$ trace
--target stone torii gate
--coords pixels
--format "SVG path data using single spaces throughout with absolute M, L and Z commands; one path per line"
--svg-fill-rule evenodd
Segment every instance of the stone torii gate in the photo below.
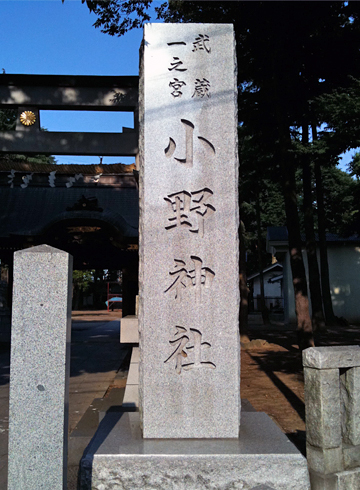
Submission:
M 26 324 L 26 346 L 19 357 L 13 348 L 11 356 L 12 372 L 10 404 L 9 488 L 37 488 L 44 485 L 53 488 L 66 488 L 66 466 L 67 426 L 66 403 L 68 395 L 66 385 L 69 375 L 69 360 L 70 312 L 72 258 L 67 253 L 47 245 L 40 246 L 17 252 L 15 267 L 15 303 L 22 307 L 13 309 L 13 323 L 12 342 L 18 345 L 22 330 Z M 15 131 L 0 131 L 0 153 L 21 154 L 131 156 L 138 157 L 138 77 L 66 76 L 40 75 L 16 75 L 2 74 L 0 78 L 0 109 L 15 109 L 18 113 Z M 134 128 L 125 128 L 119 133 L 42 132 L 40 124 L 41 110 L 66 110 L 134 112 Z M 112 190 L 121 191 L 134 187 L 127 175 L 123 184 L 112 177 L 112 188 L 101 190 L 102 194 Z M 55 424 L 42 425 L 39 419 L 47 417 L 49 405 L 48 392 L 51 399 L 58 404 L 56 414 L 50 417 Z M 51 439 L 45 452 L 50 460 L 39 467 L 36 462 L 42 450 L 39 446 L 50 439 L 47 429 L 51 431 Z M 33 363 L 23 370 L 26 351 L 38 354 L 30 357 L 41 358 L 41 362 Z M 30 407 L 35 403 L 36 409 L 26 414 L 18 408 L 21 399 Z M 25 426 L 37 428 L 27 436 L 28 443 L 25 448 L 22 441 Z M 33 285 L 27 290 L 25 304 L 18 299 L 23 287 L 28 288 L 29 284 Z M 23 257 L 30 267 L 28 271 L 23 270 L 19 275 L 19 267 Z M 13 199 L 19 190 L 26 193 L 29 189 L 20 189 L 18 184 L 11 188 Z M 33 300 L 42 302 L 36 317 Z M 45 382 L 34 387 L 32 381 L 41 377 Z M 64 194 L 64 183 L 60 177 L 58 191 Z M 88 213 L 94 220 L 100 213 L 96 210 Z M 38 177 L 36 182 L 32 181 L 30 187 L 42 186 Z M 51 366 L 46 369 L 44 359 L 52 359 Z M 51 312 L 44 315 L 43 310 L 50 306 Z M 48 346 L 46 354 L 42 348 L 44 344 Z M 52 280 L 56 282 L 56 287 L 51 287 Z M 58 383 L 59 390 L 51 389 Z M 25 382 L 27 389 L 21 383 L 21 378 Z M 120 180 L 124 181 L 124 175 L 119 175 Z M 47 342 L 42 335 L 49 335 Z M 47 194 L 43 192 L 45 205 Z M 57 383 L 52 383 L 50 379 L 57 379 Z M 40 374 L 41 364 L 45 368 Z M 86 187 L 85 179 L 81 186 Z M 16 449 L 20 443 L 21 451 Z M 39 394 L 45 395 L 39 400 Z
M 8 131 L 0 132 L 0 152 L 13 153 L 73 155 L 135 156 L 138 154 L 138 108 L 138 76 L 78 76 L 1 74 L 0 79 L 0 109 L 18 109 L 18 117 L 15 131 Z M 124 128 L 122 133 L 100 133 L 60 132 L 40 131 L 40 110 L 114 111 L 134 113 L 134 129 Z
M 22 154 L 73 155 L 134 156 L 137 162 L 138 146 L 138 76 L 81 76 L 0 74 L 0 109 L 17 110 L 17 118 L 15 131 L 0 131 L 0 154 Z M 86 111 L 127 112 L 132 112 L 134 117 L 134 128 L 122 128 L 122 132 L 113 133 L 93 132 L 54 132 L 41 130 L 41 110 Z M 19 248 L 25 248 L 30 245 L 19 245 L 17 240 L 12 239 L 9 249 L 8 238 L 3 245 L 7 247 L 6 256 L 1 256 L 9 266 L 8 291 L 12 289 L 13 251 Z M 22 200 L 17 200 L 17 209 L 25 199 L 32 201 L 31 197 L 36 189 L 29 189 L 21 193 Z M 0 313 L 0 330 L 4 326 L 8 329 L 9 315 Z M 64 166 L 59 169 L 55 166 L 50 170 L 57 171 L 57 182 L 64 186 L 60 181 Z M 37 177 L 41 174 L 35 174 L 29 187 L 34 187 L 43 181 Z M 125 181 L 135 183 L 129 167 Z M 12 194 L 13 200 L 20 189 L 17 183 Z M 112 178 L 119 180 L 124 181 L 124 175 Z M 56 194 L 59 198 L 63 190 L 59 189 Z M 43 189 L 44 199 L 46 199 L 47 189 Z M 45 171 L 45 166 L 41 166 L 40 172 Z M 14 166 L 18 176 L 20 171 Z M 105 179 L 108 185 L 109 178 L 102 177 Z M 12 303 L 9 295 L 8 304 Z M 112 190 L 108 187 L 107 194 Z M 13 209 L 15 216 L 18 211 Z M 57 243 L 50 243 L 56 247 Z M 65 248 L 69 253 L 73 251 Z M 114 187 L 113 181 L 110 187 Z M 5 193 L 3 200 L 7 198 Z

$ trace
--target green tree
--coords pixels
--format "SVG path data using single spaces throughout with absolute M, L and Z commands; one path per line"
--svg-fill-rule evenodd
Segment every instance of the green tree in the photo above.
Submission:
M 341 85 L 316 97 L 312 102 L 315 111 L 317 112 L 319 120 L 324 123 L 324 127 L 319 136 L 323 154 L 327 152 L 327 156 L 331 158 L 348 150 L 360 147 L 360 80 L 351 75 L 349 75 L 340 81 Z M 360 44 L 358 40 L 357 46 Z
M 280 186 L 277 181 L 279 170 L 271 155 L 264 153 L 261 146 L 261 141 L 257 139 L 256 135 L 248 135 L 246 129 L 242 125 L 239 129 L 239 150 L 240 172 L 241 176 L 239 186 L 241 224 L 240 231 L 240 290 L 241 294 L 240 317 L 240 331 L 242 340 L 246 341 L 247 314 L 248 308 L 248 293 L 246 283 L 246 275 L 256 272 L 260 273 L 261 292 L 260 296 L 261 310 L 264 324 L 269 323 L 269 312 L 265 304 L 264 285 L 262 272 L 265 267 L 271 264 L 271 257 L 266 252 L 266 232 L 267 226 L 281 226 L 285 224 L 284 204 Z M 258 178 L 260 172 L 262 179 Z
M 90 11 L 95 13 L 98 17 L 93 27 L 101 28 L 101 32 L 114 36 L 120 36 L 132 29 L 142 27 L 145 22 L 150 21 L 150 16 L 147 11 L 152 3 L 152 0 L 97 0 L 86 0 L 87 5 Z M 165 3 L 160 8 L 165 9 Z M 82 1 L 84 4 L 85 0 Z
M 314 165 L 317 184 L 317 205 L 319 213 L 319 229 L 323 241 L 322 224 L 322 168 L 339 154 L 341 146 L 323 135 L 317 138 L 318 126 L 327 119 L 319 113 L 317 105 L 312 102 L 326 93 L 348 85 L 348 74 L 357 74 L 360 66 L 359 31 L 359 5 L 354 2 L 314 2 L 310 3 L 294 2 L 277 3 L 261 2 L 216 2 L 172 1 L 157 8 L 158 15 L 167 22 L 229 22 L 235 25 L 238 64 L 239 108 L 240 121 L 259 146 L 263 154 L 271 155 L 268 161 L 279 168 L 288 230 L 291 265 L 295 295 L 299 342 L 302 348 L 313 344 L 312 329 L 304 264 L 302 258 L 302 247 L 296 179 L 296 172 L 300 164 L 304 168 Z M 87 2 L 89 7 L 100 17 L 95 25 L 111 35 L 120 35 L 130 28 L 140 26 L 144 20 L 150 2 L 110 0 L 105 6 L 100 2 Z M 313 127 L 313 142 L 304 141 L 303 147 L 311 147 L 307 154 L 294 144 L 296 131 L 302 126 L 307 133 L 309 127 Z M 131 14 L 139 15 L 138 25 L 124 22 L 129 14 L 122 7 L 131 8 Z M 324 279 L 326 274 L 325 268 L 321 267 Z M 309 186 L 307 182 L 306 191 L 309 196 Z M 261 171 L 256 178 L 261 181 Z M 304 165 L 304 154 L 308 160 Z
M 0 130 L 2 131 L 6 131 L 15 130 L 17 114 L 17 110 L 7 109 L 2 109 L 4 110 L 0 110 Z
M 331 166 L 323 169 L 322 179 L 324 190 L 324 200 L 325 216 L 324 220 L 327 233 L 333 233 L 342 236 L 347 236 L 360 232 L 360 229 L 356 229 L 355 222 L 356 224 L 359 214 L 359 201 L 356 196 L 359 190 L 359 183 L 348 173 L 336 167 Z
M 53 156 L 39 155 L 13 154 L 3 154 L 2 159 L 6 161 L 12 161 L 28 163 L 43 164 L 55 164 L 56 160 Z M 15 130 L 17 117 L 17 110 L 13 109 L 2 109 L 0 112 L 0 131 L 11 131 Z M 40 128 L 44 131 L 47 130 L 44 128 Z
M 82 305 L 84 294 L 89 291 L 94 282 L 94 276 L 95 270 L 73 270 L 73 299 L 74 309 L 78 310 Z

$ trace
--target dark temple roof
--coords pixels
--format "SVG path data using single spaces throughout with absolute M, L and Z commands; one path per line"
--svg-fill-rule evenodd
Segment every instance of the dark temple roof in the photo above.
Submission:
M 6 160 L 5 158 L 0 158 L 0 172 L 9 172 L 13 170 L 20 172 L 49 173 L 55 171 L 59 174 L 68 174 L 72 175 L 81 173 L 85 175 L 95 175 L 100 173 L 105 174 L 113 174 L 132 173 L 135 168 L 135 164 L 127 165 L 121 163 L 113 164 L 93 164 L 89 165 L 79 164 L 66 164 L 62 165 L 19 162 Z
M 117 230 L 125 237 L 137 237 L 139 216 L 138 191 L 135 178 L 133 174 L 134 165 L 115 164 L 111 165 L 48 165 L 18 162 L 5 162 L 0 160 L 0 237 L 29 236 L 42 235 L 54 225 L 66 220 L 85 221 L 92 220 L 101 221 L 111 226 Z M 30 172 L 34 172 L 33 177 L 26 187 L 21 188 L 22 178 Z M 48 179 L 50 172 L 56 171 L 56 186 L 50 187 Z M 16 177 L 11 188 L 9 177 L 10 170 L 16 170 Z M 76 174 L 82 174 L 84 178 L 76 180 L 69 184 L 70 178 Z
M 288 231 L 286 226 L 279 226 L 275 227 L 267 227 L 267 242 L 288 242 Z M 332 233 L 326 233 L 326 240 L 328 243 L 335 242 L 359 242 L 360 238 L 358 235 L 354 235 L 345 237 Z M 301 238 L 304 244 L 306 240 L 305 234 L 301 234 Z M 316 241 L 319 241 L 318 235 L 316 232 L 315 237 Z

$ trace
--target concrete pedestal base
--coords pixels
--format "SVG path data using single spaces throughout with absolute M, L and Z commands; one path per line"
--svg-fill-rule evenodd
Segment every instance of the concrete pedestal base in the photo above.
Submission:
M 133 347 L 132 352 L 131 359 L 128 376 L 126 384 L 124 399 L 122 404 L 124 408 L 135 408 L 139 407 L 139 357 L 140 359 L 139 351 L 139 347 Z
M 324 475 L 316 473 L 315 471 L 310 469 L 311 490 L 360 490 L 360 468 L 356 468 L 356 469 L 334 473 L 328 475 Z
M 127 315 L 120 320 L 120 343 L 139 343 L 138 317 L 135 315 Z
M 240 439 L 206 440 L 193 439 L 169 440 L 142 439 L 138 413 L 112 413 L 108 412 L 81 461 L 80 476 L 80 490 L 203 490 L 310 490 L 310 485 L 306 460 L 266 414 L 255 412 L 242 412 Z

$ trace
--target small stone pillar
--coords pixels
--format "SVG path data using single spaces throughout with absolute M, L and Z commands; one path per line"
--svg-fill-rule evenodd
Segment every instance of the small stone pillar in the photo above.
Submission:
M 358 490 L 360 481 L 360 346 L 336 346 L 334 347 L 322 347 L 306 349 L 303 353 L 303 358 L 305 385 L 307 457 L 310 473 L 312 490 Z
M 72 257 L 67 253 L 46 245 L 41 245 L 36 247 L 19 251 L 14 254 L 14 282 L 12 319 L 9 436 L 8 490 L 37 490 L 41 489 L 66 490 L 68 411 L 68 394 L 70 359 L 71 313 Z

